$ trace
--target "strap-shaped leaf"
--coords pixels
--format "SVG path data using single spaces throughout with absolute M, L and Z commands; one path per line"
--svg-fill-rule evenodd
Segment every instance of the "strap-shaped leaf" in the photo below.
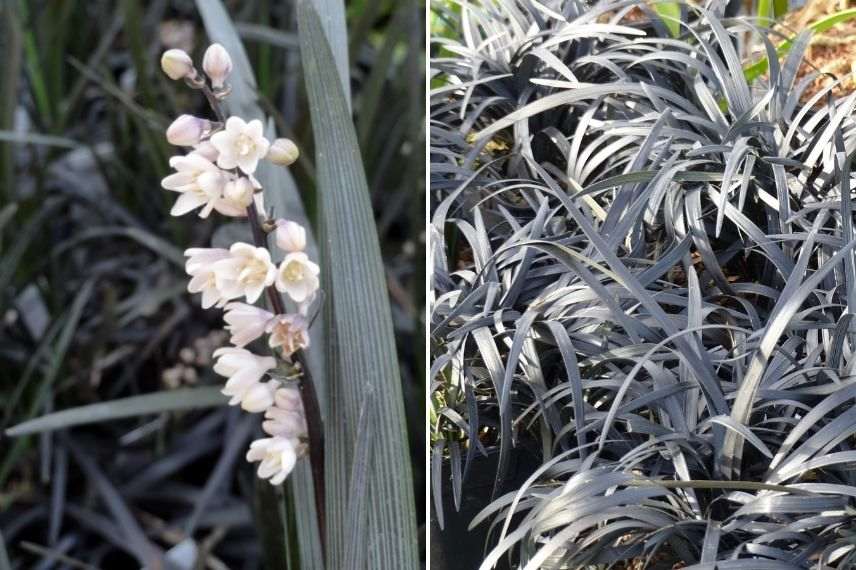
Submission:
M 21 423 L 8 429 L 5 434 L 12 437 L 57 430 L 74 426 L 171 411 L 226 405 L 227 398 L 220 393 L 220 387 L 206 385 L 206 387 L 171 390 L 124 398 L 68 409 L 38 417 Z
M 351 104 L 350 76 L 349 69 L 348 38 L 346 27 L 344 0 L 311 0 L 319 17 L 329 45 L 347 104 L 350 110 Z
M 340 568 L 346 557 L 348 490 L 356 438 L 374 437 L 368 481 L 366 540 L 370 540 L 367 568 L 418 568 L 415 516 L 402 393 L 383 265 L 363 165 L 347 101 L 338 81 L 334 59 L 315 7 L 307 0 L 299 2 L 298 15 L 301 52 L 315 141 L 324 283 L 329 300 L 324 309 L 331 337 L 329 341 L 328 417 L 337 419 L 327 423 L 327 474 L 328 568 Z M 364 432 L 356 430 L 365 393 L 373 393 L 376 411 Z

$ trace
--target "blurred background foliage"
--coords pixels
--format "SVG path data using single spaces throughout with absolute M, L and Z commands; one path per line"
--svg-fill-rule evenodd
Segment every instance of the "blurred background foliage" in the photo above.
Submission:
M 209 369 L 211 352 L 225 341 L 219 314 L 203 311 L 185 289 L 182 250 L 209 243 L 221 219 L 170 218 L 171 196 L 159 188 L 173 150 L 162 135 L 171 118 L 183 112 L 205 113 L 203 101 L 159 72 L 159 53 L 173 47 L 188 50 L 198 62 L 208 41 L 192 0 L 10 1 L 0 4 L 2 71 L 0 90 L 0 425 L 4 429 L 52 411 L 162 391 L 175 391 L 171 402 L 179 411 L 123 410 L 127 418 L 14 439 L 0 434 L 0 525 L 11 568 L 132 568 L 151 545 L 168 553 L 167 563 L 186 568 L 188 548 L 201 551 L 202 567 L 211 568 L 277 567 L 296 560 L 264 560 L 253 522 L 267 513 L 255 507 L 273 497 L 272 487 L 258 484 L 243 456 L 257 421 L 220 406 L 203 387 L 221 384 Z M 355 0 L 346 2 L 354 117 L 380 233 L 407 408 L 416 497 L 423 496 L 424 292 L 424 2 Z M 300 66 L 294 8 L 290 1 L 261 0 L 257 2 L 225 1 L 244 42 L 259 83 L 260 106 L 274 119 L 279 135 L 295 139 L 303 156 L 292 168 L 311 218 L 316 219 L 311 131 Z M 420 525 L 424 524 L 424 502 L 417 500 Z M 0 548 L 0 569 L 8 562 Z

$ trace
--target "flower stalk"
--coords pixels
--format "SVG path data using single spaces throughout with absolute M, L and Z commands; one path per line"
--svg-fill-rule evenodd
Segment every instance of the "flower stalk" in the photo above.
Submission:
M 293 355 L 300 368 L 302 380 L 299 384 L 306 418 L 309 449 L 310 466 L 312 474 L 316 508 L 322 551 L 324 551 L 326 525 L 325 514 L 324 459 L 324 446 L 323 423 L 317 393 L 304 350 L 300 349 Z M 267 247 L 267 235 L 261 224 L 255 203 L 251 203 L 248 207 L 248 217 L 255 245 L 259 247 Z M 284 302 L 279 292 L 273 287 L 267 287 L 267 294 L 270 305 L 275 314 L 285 314 Z
M 192 278 L 188 290 L 203 293 L 202 306 L 223 308 L 234 347 L 220 348 L 214 371 L 229 378 L 222 392 L 230 396 L 230 403 L 252 413 L 265 413 L 262 428 L 269 437 L 253 441 L 246 459 L 259 463 L 258 475 L 276 485 L 283 482 L 301 456 L 308 453 L 312 474 L 320 542 L 325 552 L 324 431 L 319 401 L 304 349 L 309 345 L 307 310 L 318 294 L 318 266 L 302 251 L 305 246 L 305 229 L 292 221 L 267 219 L 262 204 L 261 186 L 253 175 L 260 159 L 285 166 L 297 159 L 298 147 L 286 139 L 278 139 L 272 144 L 264 137 L 262 121 L 226 116 L 220 102 L 231 92 L 225 81 L 233 68 L 228 52 L 217 43 L 207 49 L 203 62 L 204 76 L 194 67 L 188 55 L 173 49 L 161 59 L 165 74 L 202 93 L 216 118 L 214 123 L 185 114 L 173 123 L 167 138 L 178 146 L 191 146 L 195 149 L 187 155 L 174 157 L 170 163 L 178 171 L 164 179 L 164 188 L 181 193 L 171 213 L 178 216 L 201 207 L 200 218 L 215 211 L 225 216 L 246 217 L 251 229 L 253 244 L 237 243 L 228 249 L 194 248 L 187 250 L 187 269 Z M 254 355 L 243 346 L 268 333 L 269 347 L 298 372 L 286 379 L 263 380 L 279 359 Z M 268 234 L 283 227 L 277 246 L 286 254 L 278 269 L 269 251 Z M 285 293 L 298 305 L 298 313 L 288 314 L 281 294 Z M 264 293 L 272 312 L 252 306 Z M 247 304 L 228 301 L 244 297 Z

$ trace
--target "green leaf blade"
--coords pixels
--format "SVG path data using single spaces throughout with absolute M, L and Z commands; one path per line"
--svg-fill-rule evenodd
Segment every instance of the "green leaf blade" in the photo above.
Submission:
M 316 8 L 305 0 L 298 7 L 299 34 L 316 150 L 325 286 L 327 296 L 326 315 L 331 333 L 328 392 L 328 417 L 337 421 L 327 423 L 327 474 L 328 567 L 343 568 L 348 532 L 346 527 L 350 477 L 356 438 L 373 437 L 374 450 L 369 470 L 367 503 L 370 507 L 365 541 L 371 539 L 367 568 L 417 568 L 419 564 L 416 535 L 415 509 L 402 394 L 383 265 L 362 160 L 347 101 L 336 75 L 336 65 Z M 373 394 L 377 412 L 363 434 L 356 428 L 366 392 Z
M 654 4 L 654 8 L 673 37 L 679 37 L 681 32 L 680 28 L 681 12 L 681 7 L 679 3 L 675 2 L 658 2 Z
M 221 394 L 220 387 L 210 386 L 206 387 L 181 389 L 130 397 L 73 408 L 41 416 L 21 423 L 6 430 L 6 436 L 15 437 L 57 430 L 74 426 L 165 412 L 218 406 L 226 404 L 227 398 Z

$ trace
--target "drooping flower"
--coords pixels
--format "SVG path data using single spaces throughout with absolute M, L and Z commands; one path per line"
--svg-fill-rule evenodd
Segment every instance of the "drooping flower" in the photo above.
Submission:
M 271 437 L 257 440 L 252 442 L 246 457 L 249 462 L 260 462 L 257 472 L 259 477 L 266 479 L 273 485 L 280 485 L 294 468 L 298 455 L 297 444 L 293 440 L 283 437 Z
M 192 60 L 186 52 L 180 49 L 171 49 L 164 52 L 161 58 L 161 67 L 164 72 L 170 79 L 177 80 L 193 75 L 195 72 Z
M 272 357 L 258 356 L 243 348 L 229 347 L 225 347 L 215 350 L 214 356 L 217 360 L 213 368 L 216 373 L 228 379 L 221 393 L 230 397 L 229 405 L 241 404 L 243 408 L 249 406 L 256 411 L 262 411 L 273 403 L 276 384 L 265 383 L 261 381 L 267 372 L 276 367 L 276 360 Z M 270 403 L 258 409 L 261 404 L 268 401 L 268 394 Z
M 285 138 L 277 138 L 272 143 L 265 158 L 275 164 L 283 166 L 288 166 L 294 163 L 299 157 L 299 149 L 295 143 L 289 139 Z
M 163 188 L 180 193 L 179 197 L 170 212 L 174 216 L 180 216 L 200 207 L 205 206 L 198 215 L 203 218 L 207 217 L 221 199 L 221 194 L 225 184 L 228 180 L 227 175 L 208 160 L 195 151 L 187 155 L 172 157 L 169 162 L 176 172 L 164 178 L 161 183 Z
M 238 241 L 230 247 L 230 257 L 217 262 L 214 266 L 217 287 L 225 297 L 234 298 L 245 296 L 248 303 L 253 303 L 258 300 L 265 288 L 273 284 L 276 277 L 276 267 L 271 261 L 270 254 L 267 249 Z
M 267 154 L 270 144 L 264 136 L 262 123 L 257 119 L 252 120 L 248 123 L 239 117 L 234 116 L 227 119 L 224 130 L 214 133 L 210 140 L 219 153 L 217 163 L 220 168 L 227 169 L 240 168 L 245 174 L 251 174 L 256 170 L 259 160 Z
M 222 295 L 216 284 L 216 278 L 214 270 L 214 264 L 231 256 L 227 249 L 214 248 L 189 248 L 183 254 L 188 257 L 185 267 L 188 274 L 192 277 L 188 284 L 188 291 L 192 293 L 202 293 L 202 307 L 206 309 L 218 304 L 224 304 L 227 300 Z
M 288 314 L 286 315 L 277 315 L 270 320 L 267 326 L 267 332 L 270 333 L 269 340 L 269 346 L 272 348 L 281 348 L 284 357 L 289 357 L 298 350 L 308 348 L 310 342 L 308 332 L 308 323 L 305 317 L 299 314 Z
M 260 413 L 265 411 L 271 407 L 274 403 L 274 395 L 279 386 L 279 382 L 275 380 L 270 380 L 266 382 L 261 382 L 252 386 L 243 394 L 240 404 L 245 411 L 252 413 Z
M 303 414 L 303 405 L 301 396 L 298 388 L 294 385 L 280 387 L 275 394 L 275 405 L 277 408 L 298 413 Z
M 258 307 L 244 303 L 234 302 L 225 306 L 224 320 L 227 324 L 226 328 L 231 334 L 230 342 L 238 347 L 242 347 L 256 339 L 266 332 L 270 322 L 274 317 L 273 313 Z
M 288 220 L 280 219 L 276 221 L 276 229 L 275 233 L 276 243 L 279 248 L 289 253 L 294 252 L 303 251 L 306 246 L 306 233 L 305 228 L 296 222 Z
M 225 48 L 218 43 L 214 43 L 206 49 L 203 59 L 203 69 L 211 81 L 212 87 L 219 89 L 223 87 L 226 79 L 232 71 L 233 64 L 230 56 Z
M 277 271 L 275 284 L 278 291 L 286 293 L 297 303 L 301 303 L 309 299 L 319 287 L 318 275 L 320 271 L 318 265 L 309 260 L 307 255 L 303 252 L 292 252 L 285 256 Z
M 176 146 L 181 146 L 190 147 L 199 144 L 205 134 L 211 129 L 211 125 L 210 121 L 186 114 L 180 116 L 171 123 L 166 132 L 166 137 L 169 143 Z
M 273 406 L 269 407 L 265 413 L 265 420 L 262 425 L 263 430 L 269 435 L 289 438 L 298 440 L 307 435 L 307 427 L 301 398 L 297 387 L 287 386 L 278 389 L 275 393 Z

